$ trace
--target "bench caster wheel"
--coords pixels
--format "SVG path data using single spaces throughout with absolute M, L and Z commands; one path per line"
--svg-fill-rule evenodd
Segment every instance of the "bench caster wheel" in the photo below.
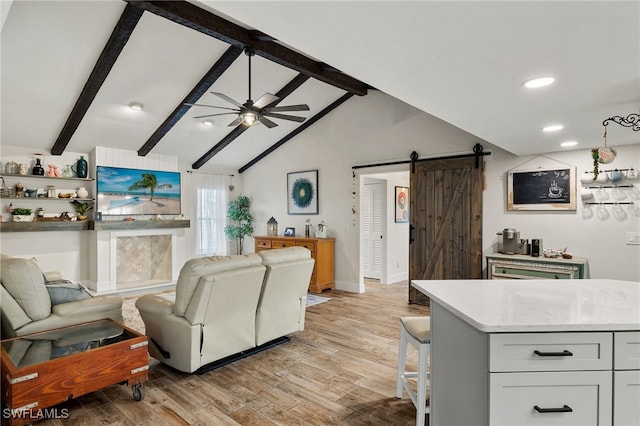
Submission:
M 132 387 L 133 399 L 136 401 L 141 401 L 144 397 L 144 391 L 143 384 L 136 384 Z

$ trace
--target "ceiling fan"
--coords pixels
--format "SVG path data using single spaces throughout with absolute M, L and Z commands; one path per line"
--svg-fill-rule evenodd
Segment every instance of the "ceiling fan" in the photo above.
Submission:
M 305 121 L 306 117 L 283 114 L 280 112 L 307 111 L 311 108 L 305 104 L 282 106 L 269 106 L 278 100 L 278 97 L 270 93 L 266 93 L 254 102 L 251 98 L 251 59 L 255 54 L 255 49 L 248 47 L 243 50 L 248 57 L 248 89 L 248 100 L 242 104 L 222 93 L 216 92 L 209 92 L 238 107 L 234 108 L 202 104 L 184 104 L 191 106 L 201 106 L 226 110 L 231 112 L 226 112 L 196 116 L 195 119 L 199 119 L 209 117 L 235 114 L 239 116 L 227 126 L 235 126 L 242 124 L 248 127 L 258 123 L 262 123 L 270 129 L 279 125 L 267 117 L 299 122 Z

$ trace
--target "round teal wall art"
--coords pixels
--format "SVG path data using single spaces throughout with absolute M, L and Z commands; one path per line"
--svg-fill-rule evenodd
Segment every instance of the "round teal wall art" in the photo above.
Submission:
M 311 170 L 309 171 L 287 173 L 287 187 L 288 209 L 288 214 L 318 214 L 318 170 Z

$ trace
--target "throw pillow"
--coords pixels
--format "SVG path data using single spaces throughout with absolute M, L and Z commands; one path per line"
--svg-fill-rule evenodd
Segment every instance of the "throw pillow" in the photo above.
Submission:
M 38 266 L 33 260 L 18 258 L 2 258 L 0 270 L 2 284 L 8 292 L 16 301 L 28 316 L 34 321 L 43 319 L 47 317 L 51 314 L 51 301 L 44 285 L 44 278 Z
M 48 281 L 45 286 L 49 294 L 52 306 L 64 303 L 72 302 L 93 297 L 82 285 L 66 280 Z

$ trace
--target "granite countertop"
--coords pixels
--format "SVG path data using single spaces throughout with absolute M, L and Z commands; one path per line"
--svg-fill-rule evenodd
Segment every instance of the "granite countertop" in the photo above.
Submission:
M 547 332 L 570 331 L 607 331 L 640 330 L 640 282 L 623 281 L 603 279 L 588 279 L 584 280 L 414 280 L 411 285 L 477 329 L 484 332 Z

